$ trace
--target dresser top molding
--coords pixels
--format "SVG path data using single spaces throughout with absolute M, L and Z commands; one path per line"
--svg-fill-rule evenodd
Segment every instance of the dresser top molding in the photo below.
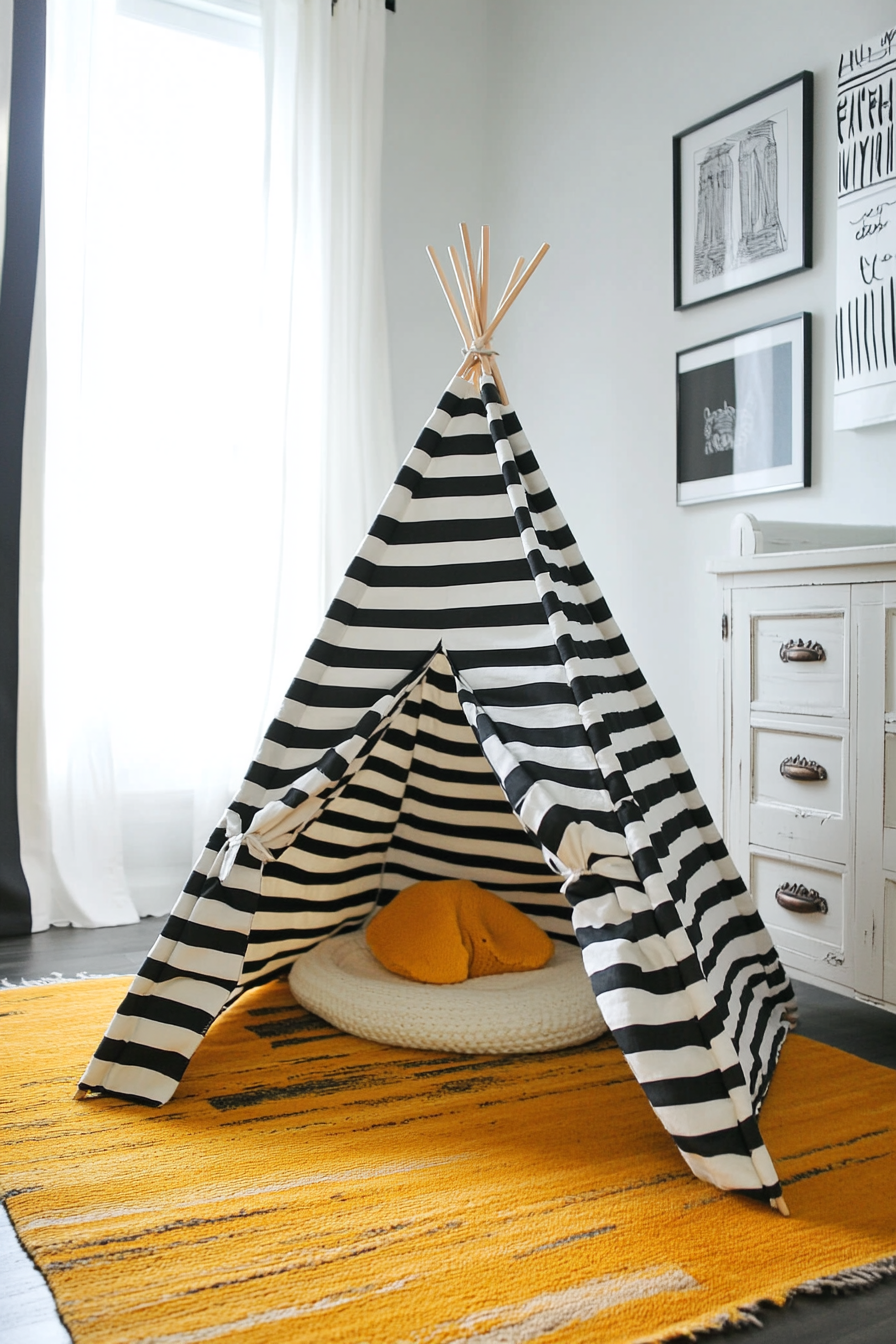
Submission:
M 748 556 L 729 556 L 707 559 L 706 570 L 717 575 L 746 576 L 753 582 L 758 577 L 771 574 L 780 582 L 782 572 L 803 572 L 805 582 L 845 582 L 882 581 L 896 576 L 896 544 L 873 545 L 798 551 L 778 551 Z M 813 580 L 808 572 L 825 571 L 824 575 Z M 892 570 L 894 574 L 884 573 L 886 569 Z
M 896 576 L 896 525 L 834 524 L 808 521 L 758 520 L 751 514 L 742 511 L 733 517 L 730 529 L 730 552 L 728 556 L 708 559 L 706 568 L 739 588 L 746 583 L 814 583 L 886 581 Z

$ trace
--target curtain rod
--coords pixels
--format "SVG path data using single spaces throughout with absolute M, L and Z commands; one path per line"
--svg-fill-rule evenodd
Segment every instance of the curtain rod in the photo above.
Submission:
M 389 11 L 396 12 L 396 0 L 385 0 L 385 8 Z M 331 13 L 334 11 L 337 0 L 331 0 Z

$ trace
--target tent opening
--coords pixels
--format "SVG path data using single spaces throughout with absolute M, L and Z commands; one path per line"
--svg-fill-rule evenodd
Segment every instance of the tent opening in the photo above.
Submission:
M 295 841 L 264 868 L 259 906 L 250 935 L 242 983 L 257 982 L 260 970 L 278 973 L 322 938 L 358 927 L 370 913 L 415 881 L 467 877 L 525 912 L 555 940 L 576 944 L 569 905 L 560 888 L 563 879 L 549 869 L 539 845 L 515 815 L 460 705 L 455 676 L 441 646 L 372 736 Z M 283 941 L 285 912 L 292 912 L 288 941 Z

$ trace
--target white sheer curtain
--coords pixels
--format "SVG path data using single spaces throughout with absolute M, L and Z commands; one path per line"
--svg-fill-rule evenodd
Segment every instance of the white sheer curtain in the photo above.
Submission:
M 394 468 L 379 237 L 379 172 L 384 25 L 382 0 L 340 0 L 331 19 L 330 0 L 280 0 L 262 7 L 264 57 L 195 32 L 149 23 L 116 10 L 115 0 L 49 0 L 45 218 L 46 348 L 37 314 L 27 424 L 23 575 L 23 666 L 20 765 L 23 856 L 32 891 L 35 930 L 50 923 L 113 924 L 168 910 L 288 684 L 320 619 L 322 597 L 359 540 Z
M 287 394 L 271 398 L 271 405 L 285 407 L 284 438 L 297 443 L 325 443 L 325 453 L 306 465 L 321 496 L 320 590 L 328 601 L 393 476 L 396 464 L 391 402 L 382 257 L 380 193 L 386 10 L 379 0 L 281 0 L 262 0 L 267 122 L 268 266 L 268 330 L 275 338 L 269 361 Z M 289 529 L 292 544 L 304 545 L 293 529 Z

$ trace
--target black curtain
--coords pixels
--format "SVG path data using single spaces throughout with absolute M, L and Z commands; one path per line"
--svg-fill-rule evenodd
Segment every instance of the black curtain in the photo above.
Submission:
M 5 239 L 0 297 L 0 936 L 31 932 L 31 903 L 20 855 L 17 788 L 17 732 L 20 507 L 22 471 L 22 445 L 29 352 L 37 265 L 41 205 L 46 23 L 46 0 L 15 0 L 14 6 Z

